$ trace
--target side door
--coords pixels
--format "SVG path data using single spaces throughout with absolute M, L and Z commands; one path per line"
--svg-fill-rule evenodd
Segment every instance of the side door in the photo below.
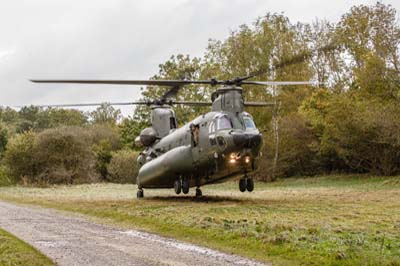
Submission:
M 203 122 L 196 125 L 191 125 L 190 127 L 192 138 L 192 153 L 194 164 L 199 167 L 207 163 L 207 152 L 209 148 L 207 122 Z

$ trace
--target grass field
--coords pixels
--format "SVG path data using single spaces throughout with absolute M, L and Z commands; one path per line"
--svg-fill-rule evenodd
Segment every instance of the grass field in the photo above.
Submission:
M 29 245 L 20 240 L 14 236 L 5 231 L 0 229 L 0 266 L 22 266 L 26 265 L 35 266 L 41 266 L 54 265 L 54 263 L 35 249 Z
M 387 178 L 367 176 L 346 176 L 309 177 L 282 180 L 272 183 L 256 183 L 256 189 L 252 194 L 239 192 L 236 182 L 203 187 L 204 199 L 196 200 L 192 196 L 174 196 L 173 190 L 145 190 L 145 199 L 136 200 L 136 187 L 131 185 L 102 184 L 43 188 L 10 187 L 0 188 L 0 198 L 10 201 L 33 204 L 86 214 L 106 222 L 129 228 L 136 228 L 154 232 L 214 248 L 273 263 L 275 265 L 400 265 L 400 177 Z

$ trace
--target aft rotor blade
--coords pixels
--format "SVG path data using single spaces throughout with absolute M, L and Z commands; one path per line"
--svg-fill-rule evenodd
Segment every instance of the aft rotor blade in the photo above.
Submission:
M 274 103 L 268 102 L 244 102 L 244 106 L 247 107 L 259 107 L 274 106 Z
M 56 80 L 35 79 L 31 80 L 31 82 L 38 83 L 60 83 L 83 84 L 100 84 L 123 85 L 151 85 L 158 86 L 177 87 L 190 84 L 205 84 L 216 85 L 220 82 L 213 80 L 74 80 L 61 80 L 55 79 Z
M 315 85 L 319 84 L 318 82 L 310 81 L 243 81 L 242 84 L 245 85 L 255 85 L 272 86 L 276 86 L 301 85 Z

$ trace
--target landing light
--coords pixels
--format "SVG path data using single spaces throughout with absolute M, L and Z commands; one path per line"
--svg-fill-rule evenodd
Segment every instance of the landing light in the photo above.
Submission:
M 250 157 L 246 157 L 245 160 L 246 163 L 250 163 Z
M 236 163 L 236 159 L 232 158 L 228 161 L 233 164 Z

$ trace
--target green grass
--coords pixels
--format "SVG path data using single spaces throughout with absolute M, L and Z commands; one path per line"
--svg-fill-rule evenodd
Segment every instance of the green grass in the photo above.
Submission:
M 53 262 L 31 246 L 20 240 L 6 231 L 0 229 L 0 266 L 23 266 L 27 265 L 34 266 L 39 266 L 54 265 Z
M 280 180 L 273 183 L 256 183 L 256 190 L 252 193 L 240 193 L 235 182 L 203 187 L 203 194 L 207 196 L 198 201 L 191 196 L 174 196 L 173 190 L 145 190 L 145 198 L 140 200 L 135 199 L 136 187 L 131 185 L 104 184 L 39 188 L 12 187 L 0 188 L 0 198 L 11 201 L 33 204 L 86 214 L 106 222 L 125 227 L 145 230 L 207 246 L 280 265 L 400 265 L 400 177 L 384 177 L 340 175 L 309 178 L 296 178 Z

